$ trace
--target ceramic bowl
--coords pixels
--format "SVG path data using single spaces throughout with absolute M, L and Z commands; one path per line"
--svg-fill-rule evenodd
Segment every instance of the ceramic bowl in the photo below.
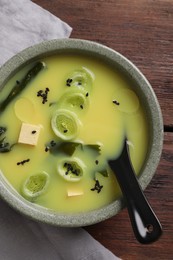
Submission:
M 145 77 L 133 63 L 116 51 L 98 43 L 79 39 L 62 39 L 58 40 L 54 40 L 43 42 L 37 45 L 30 47 L 19 53 L 13 57 L 0 68 L 0 89 L 2 89 L 8 79 L 24 66 L 29 63 L 39 59 L 42 57 L 48 56 L 53 54 L 70 52 L 86 54 L 90 56 L 96 57 L 109 64 L 113 67 L 120 70 L 127 78 L 133 81 L 135 90 L 146 109 L 147 116 L 150 134 L 150 142 L 147 157 L 139 176 L 139 182 L 142 188 L 145 189 L 151 180 L 155 172 L 159 162 L 162 150 L 163 136 L 163 127 L 162 116 L 159 104 L 154 91 Z M 35 220 L 36 220 L 58 226 L 73 227 L 90 225 L 107 219 L 117 214 L 124 206 L 122 199 L 117 200 L 102 208 L 85 213 L 73 214 L 64 214 L 40 207 L 27 201 L 16 192 L 8 183 L 2 173 L 0 175 L 0 195 L 8 204 L 21 213 Z

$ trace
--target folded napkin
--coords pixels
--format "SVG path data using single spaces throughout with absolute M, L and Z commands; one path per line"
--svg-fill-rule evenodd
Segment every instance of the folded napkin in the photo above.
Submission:
M 72 30 L 70 26 L 39 6 L 32 2 L 28 0 L 0 0 L 0 66 L 15 54 L 20 51 L 34 44 L 40 43 L 41 41 L 59 38 L 69 37 Z
M 35 222 L 23 216 L 15 211 L 0 199 L 0 259 L 5 260 L 82 260 L 112 260 L 119 259 L 92 237 L 82 228 L 58 228 L 46 224 Z M 42 41 L 51 39 L 69 37 L 72 30 L 70 26 L 39 6 L 28 0 L 0 0 L 0 66 L 15 54 L 25 48 Z
M 35 222 L 23 216 L 16 212 L 12 209 L 4 202 L 0 199 L 0 259 L 5 260 L 76 260 L 115 260 L 119 259 L 87 233 L 84 229 L 80 228 L 63 228 L 55 227 L 45 224 Z

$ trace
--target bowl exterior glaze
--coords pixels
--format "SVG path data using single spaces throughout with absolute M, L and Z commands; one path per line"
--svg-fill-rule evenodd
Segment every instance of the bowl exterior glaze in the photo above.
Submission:
M 162 116 L 159 104 L 155 94 L 151 86 L 145 77 L 133 63 L 116 51 L 98 43 L 79 39 L 58 39 L 56 40 L 46 41 L 28 48 L 17 54 L 4 64 L 0 69 L 0 91 L 8 80 L 12 76 L 25 65 L 46 56 L 61 53 L 74 52 L 72 53 L 84 54 L 98 58 L 108 63 L 113 67 L 120 69 L 120 71 L 130 78 L 135 84 L 135 90 L 145 106 L 150 132 L 150 140 L 149 149 L 146 162 L 145 163 L 139 177 L 139 182 L 142 188 L 145 189 L 151 180 L 159 163 L 162 150 L 163 140 L 163 123 Z M 15 191 L 11 185 L 7 181 L 0 171 L 0 195 L 8 204 L 21 213 L 35 220 L 58 226 L 73 227 L 90 225 L 107 219 L 115 215 L 124 207 L 124 203 L 122 199 L 117 200 L 110 204 L 100 209 L 85 213 L 71 214 L 65 214 L 53 211 L 31 203 L 27 201 Z

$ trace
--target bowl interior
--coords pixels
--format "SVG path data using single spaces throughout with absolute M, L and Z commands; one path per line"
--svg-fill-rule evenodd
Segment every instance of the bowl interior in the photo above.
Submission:
M 133 82 L 133 88 L 139 97 L 142 104 L 145 108 L 150 131 L 149 135 L 150 137 L 147 157 L 140 174 L 139 178 L 139 182 L 142 188 L 145 189 L 151 180 L 159 163 L 162 149 L 163 137 L 163 125 L 161 112 L 159 104 L 151 86 L 142 73 L 138 70 L 136 66 L 119 53 L 107 47 L 100 44 L 88 41 L 76 39 L 63 39 L 57 40 L 47 41 L 29 48 L 16 55 L 1 67 L 0 72 L 0 90 L 4 87 L 7 81 L 19 70 L 24 66 L 34 61 L 44 57 L 60 53 L 75 53 L 88 55 L 101 60 L 122 73 L 127 80 Z M 0 178 L 0 194 L 2 198 L 6 200 L 9 204 L 20 212 L 36 220 L 59 226 L 84 226 L 96 223 L 113 216 L 119 212 L 124 206 L 122 199 L 117 200 L 103 208 L 85 213 L 75 214 L 64 214 L 52 211 L 31 203 L 22 198 L 6 180 L 1 171 Z

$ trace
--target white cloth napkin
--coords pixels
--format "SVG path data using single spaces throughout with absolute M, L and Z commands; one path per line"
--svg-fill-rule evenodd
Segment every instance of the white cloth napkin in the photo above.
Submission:
M 15 54 L 25 48 L 38 43 L 44 40 L 48 40 L 52 39 L 59 38 L 69 37 L 72 30 L 70 26 L 39 6 L 32 2 L 28 0 L 0 0 L 0 65 L 1 65 Z
M 82 228 L 60 228 L 55 227 L 45 224 L 39 223 L 32 221 L 16 212 L 12 209 L 4 202 L 0 199 L 0 259 L 5 260 L 115 260 L 119 259 L 115 256 L 107 249 L 92 237 Z
M 35 222 L 21 215 L 8 206 L 7 204 L 0 199 L 0 259 L 5 260 L 90 260 L 112 260 L 119 259 L 92 237 L 82 228 L 58 228 L 45 224 Z M 72 30 L 70 26 L 39 6 L 28 0 L 0 0 L 0 66 L 15 54 L 25 48 L 42 41 L 57 38 L 69 37 Z

